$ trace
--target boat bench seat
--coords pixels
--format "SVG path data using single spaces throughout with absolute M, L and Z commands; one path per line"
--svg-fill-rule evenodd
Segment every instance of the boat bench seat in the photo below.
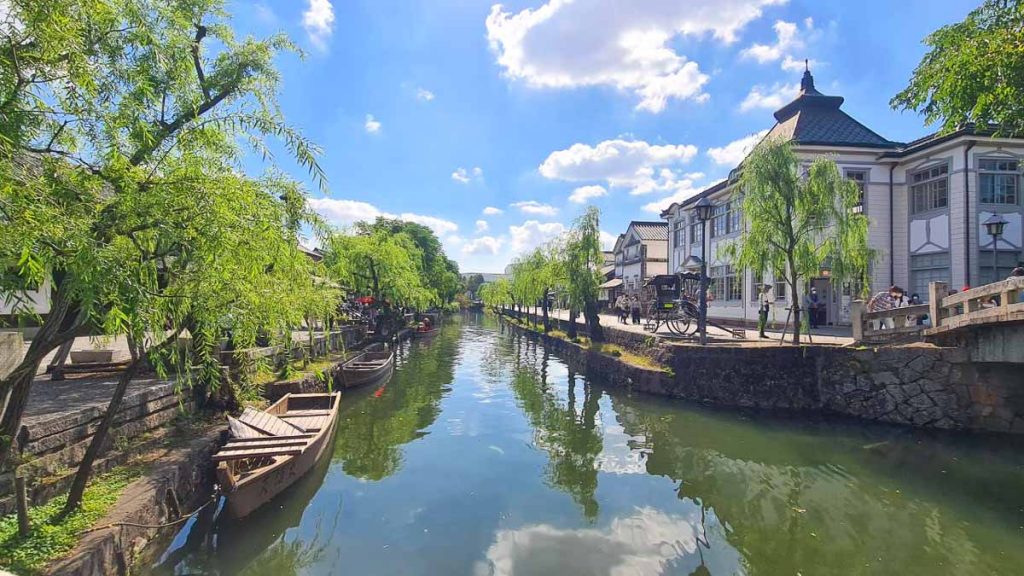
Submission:
M 212 460 L 217 462 L 250 458 L 295 455 L 301 454 L 303 450 L 303 446 L 283 446 L 279 447 L 249 448 L 227 449 L 223 450 L 213 455 Z
M 314 432 L 318 431 L 329 424 L 330 415 L 323 415 L 319 416 L 289 416 L 287 417 L 290 424 L 298 427 L 307 432 Z

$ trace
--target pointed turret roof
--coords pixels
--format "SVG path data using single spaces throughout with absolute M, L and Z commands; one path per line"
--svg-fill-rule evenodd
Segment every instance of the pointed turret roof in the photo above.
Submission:
M 882 148 L 897 148 L 899 143 L 890 141 L 877 134 L 841 110 L 845 98 L 824 95 L 815 88 L 812 74 L 806 67 L 801 82 L 800 92 L 795 99 L 773 113 L 777 122 L 766 137 L 778 137 L 793 141 L 796 144 L 834 146 Z

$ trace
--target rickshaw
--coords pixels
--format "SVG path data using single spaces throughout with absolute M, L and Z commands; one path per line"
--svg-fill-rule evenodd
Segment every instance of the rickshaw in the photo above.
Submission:
M 676 275 L 658 275 L 651 278 L 644 287 L 643 297 L 647 307 L 645 330 L 655 333 L 663 324 L 672 334 L 685 335 L 689 329 L 692 321 L 697 318 L 696 294 L 699 290 L 699 274 L 678 274 Z

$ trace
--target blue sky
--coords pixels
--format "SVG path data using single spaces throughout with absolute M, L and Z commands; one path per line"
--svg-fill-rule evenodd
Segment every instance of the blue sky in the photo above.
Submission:
M 236 26 L 244 33 L 263 35 L 282 30 L 307 52 L 304 60 L 288 54 L 278 61 L 282 77 L 281 103 L 286 118 L 321 146 L 330 189 L 323 195 L 310 182 L 311 202 L 328 220 L 340 226 L 381 214 L 396 215 L 432 226 L 464 271 L 501 271 L 511 258 L 557 234 L 590 202 L 602 209 L 602 228 L 610 241 L 633 219 L 657 220 L 659 208 L 694 193 L 725 176 L 741 157 L 753 135 L 773 125 L 772 111 L 792 98 L 808 57 L 819 91 L 846 97 L 845 111 L 889 139 L 912 140 L 930 131 L 915 114 L 891 111 L 887 101 L 904 86 L 924 51 L 921 40 L 935 28 L 962 19 L 979 1 L 874 0 L 821 2 L 808 0 L 515 0 L 502 5 L 474 0 L 264 0 L 231 4 Z M 297 167 L 295 177 L 309 180 Z

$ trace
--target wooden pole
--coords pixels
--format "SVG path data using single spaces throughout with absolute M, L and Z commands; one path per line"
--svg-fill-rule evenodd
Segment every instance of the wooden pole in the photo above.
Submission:
M 19 535 L 24 537 L 29 535 L 31 528 L 28 515 L 27 490 L 24 477 L 16 475 L 15 480 L 16 503 L 19 531 Z

